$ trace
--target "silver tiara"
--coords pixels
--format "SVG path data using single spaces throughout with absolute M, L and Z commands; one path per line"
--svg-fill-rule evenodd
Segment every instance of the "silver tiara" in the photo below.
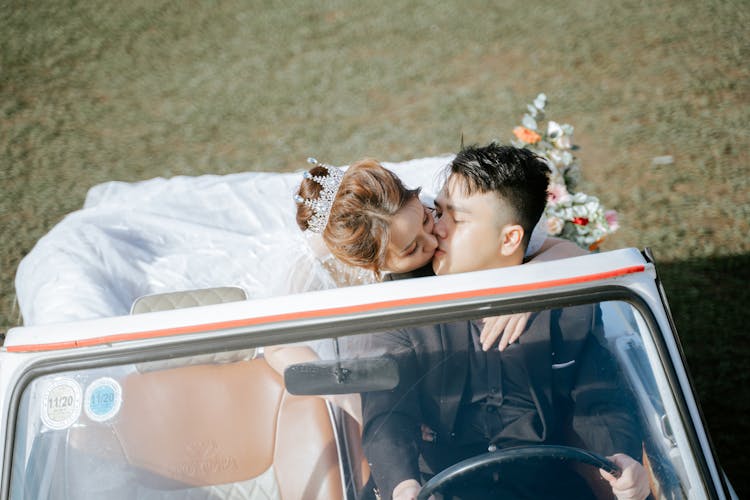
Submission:
M 323 176 L 314 176 L 308 171 L 304 172 L 303 177 L 314 181 L 322 186 L 319 198 L 313 199 L 306 199 L 297 194 L 294 197 L 295 202 L 309 206 L 313 211 L 313 215 L 308 222 L 308 230 L 317 233 L 322 233 L 326 227 L 330 214 L 334 198 L 335 198 L 342 180 L 344 173 L 343 169 L 321 163 L 313 158 L 308 158 L 307 162 L 313 165 L 323 167 L 327 170 L 328 174 Z

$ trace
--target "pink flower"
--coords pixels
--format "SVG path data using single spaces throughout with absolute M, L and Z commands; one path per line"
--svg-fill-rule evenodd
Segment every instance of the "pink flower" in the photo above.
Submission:
M 565 200 L 570 197 L 569 193 L 564 185 L 555 183 L 551 183 L 548 188 L 548 195 L 547 199 L 548 203 L 559 203 Z
M 618 215 L 615 210 L 609 210 L 605 212 L 605 218 L 609 226 L 609 231 L 612 232 L 616 231 L 619 227 Z

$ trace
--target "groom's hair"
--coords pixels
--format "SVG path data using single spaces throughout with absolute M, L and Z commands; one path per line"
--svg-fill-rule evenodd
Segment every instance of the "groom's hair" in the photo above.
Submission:
M 471 195 L 477 193 L 494 193 L 513 210 L 514 222 L 521 225 L 524 230 L 523 246 L 527 246 L 533 229 L 542 215 L 546 206 L 550 171 L 543 159 L 526 149 L 502 145 L 493 142 L 485 146 L 470 145 L 462 148 L 450 165 L 448 170 L 449 178 L 456 176 L 463 178 L 465 182 L 466 194 Z

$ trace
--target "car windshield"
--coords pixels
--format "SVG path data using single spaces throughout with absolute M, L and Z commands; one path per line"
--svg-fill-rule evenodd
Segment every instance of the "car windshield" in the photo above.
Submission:
M 34 376 L 21 392 L 16 413 L 11 470 L 10 499 L 252 498 L 374 498 L 375 490 L 385 499 L 402 480 L 412 478 L 447 495 L 512 490 L 537 498 L 579 498 L 582 490 L 595 499 L 612 497 L 595 461 L 621 452 L 644 465 L 654 498 L 706 497 L 688 423 L 675 392 L 671 368 L 660 361 L 660 343 L 647 316 L 629 301 L 609 300 L 602 302 L 557 304 L 524 312 L 516 306 L 514 319 L 526 323 L 520 338 L 500 352 L 496 341 L 484 351 L 482 328 L 500 313 L 494 309 L 437 311 L 433 318 L 383 319 L 383 330 L 334 338 L 318 332 L 311 341 L 259 346 L 252 344 L 221 351 L 208 340 L 202 353 L 176 357 L 174 352 L 140 351 L 128 359 L 82 363 L 80 367 L 50 368 Z M 440 473 L 476 456 L 485 458 L 475 469 L 452 475 Z

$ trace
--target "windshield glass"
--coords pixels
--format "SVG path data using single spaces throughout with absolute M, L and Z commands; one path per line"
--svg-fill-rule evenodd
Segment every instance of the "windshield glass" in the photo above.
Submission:
M 598 468 L 627 468 L 634 463 L 643 469 L 646 487 L 657 498 L 705 497 L 688 436 L 646 322 L 631 304 L 612 301 L 534 311 L 513 316 L 521 336 L 501 351 L 484 327 L 499 321 L 486 311 L 458 321 L 421 324 L 368 334 L 146 362 L 62 371 L 35 378 L 22 393 L 15 429 L 10 496 L 15 499 L 162 498 L 340 498 L 388 498 L 411 480 L 452 498 L 490 498 L 494 495 L 539 498 L 611 498 L 612 490 Z M 467 465 L 457 473 L 450 468 L 461 461 Z

